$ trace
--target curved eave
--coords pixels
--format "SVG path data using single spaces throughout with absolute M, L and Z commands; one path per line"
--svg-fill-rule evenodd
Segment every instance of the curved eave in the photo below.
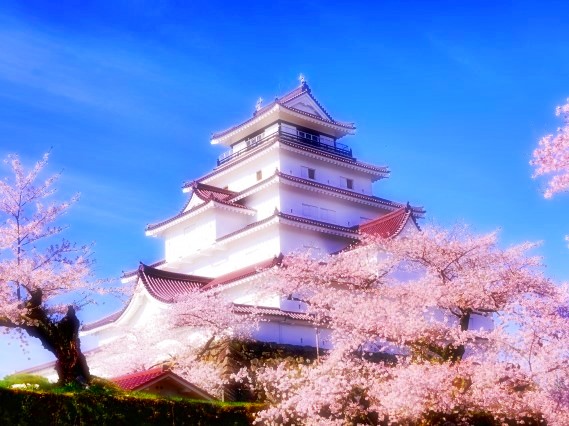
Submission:
M 298 124 L 309 123 L 323 133 L 339 138 L 348 135 L 355 134 L 356 129 L 354 125 L 350 123 L 344 123 L 327 120 L 312 114 L 282 105 L 278 103 L 265 111 L 240 124 L 225 131 L 212 134 L 211 144 L 217 144 L 229 146 L 242 139 L 251 133 L 273 123 L 280 119 L 287 121 L 297 122 Z
M 351 159 L 346 158 L 306 146 L 288 141 L 280 140 L 276 137 L 255 148 L 238 159 L 227 163 L 217 167 L 211 172 L 198 178 L 197 181 L 202 182 L 208 182 L 215 178 L 222 176 L 232 171 L 235 167 L 239 167 L 256 160 L 261 156 L 267 154 L 273 149 L 283 148 L 293 152 L 330 163 L 336 165 L 354 170 L 371 175 L 373 182 L 388 177 L 390 172 L 388 167 L 384 166 L 377 166 Z
M 358 239 L 359 235 L 356 229 L 332 224 L 283 213 L 279 212 L 275 212 L 274 214 L 266 218 L 217 239 L 215 244 L 225 244 L 243 238 L 277 224 L 283 224 L 303 229 L 344 237 L 350 239 Z
M 281 182 L 287 185 L 303 189 L 308 191 L 312 191 L 355 202 L 392 211 L 405 206 L 405 204 L 370 195 L 363 194 L 353 191 L 348 190 L 290 175 L 277 171 L 274 175 L 239 193 L 235 197 L 230 200 L 234 201 L 238 201 L 263 190 L 272 185 Z M 419 207 L 413 207 L 415 214 L 421 214 L 423 210 Z
M 84 325 L 81 330 L 81 336 L 94 335 L 121 325 L 128 322 L 131 318 L 135 316 L 138 311 L 143 305 L 149 301 L 155 301 L 157 304 L 159 301 L 150 295 L 140 280 L 138 280 L 133 295 L 127 303 L 121 310 L 92 323 Z
M 178 296 L 197 290 L 210 282 L 211 278 L 171 272 L 145 266 L 141 265 L 139 269 L 139 277 L 145 289 L 151 297 L 163 303 L 173 303 Z
M 213 200 L 209 200 L 209 201 L 190 210 L 186 211 L 166 220 L 156 224 L 148 225 L 146 229 L 146 236 L 156 236 L 168 229 L 200 214 L 211 209 L 216 208 L 242 214 L 253 216 L 257 213 L 252 209 L 221 202 Z
M 359 202 L 367 205 L 376 207 L 380 206 L 385 209 L 391 210 L 395 210 L 404 206 L 404 204 L 377 197 L 359 193 L 357 192 L 332 186 L 285 174 L 279 172 L 279 178 L 286 184 L 295 187 L 307 190 L 321 193 L 325 193 L 332 196 L 348 200 Z
M 233 309 L 235 313 L 249 314 L 253 313 L 261 315 L 263 317 L 271 317 L 276 318 L 293 320 L 312 323 L 316 320 L 315 316 L 307 313 L 289 311 L 285 311 L 278 308 L 258 306 L 239 304 L 233 304 Z
M 281 223 L 299 228 L 338 236 L 354 240 L 358 239 L 359 235 L 356 229 L 332 224 L 296 216 L 290 215 L 283 213 L 278 213 L 279 221 Z
M 367 163 L 358 161 L 354 159 L 348 159 L 332 154 L 323 152 L 323 151 L 289 141 L 279 141 L 280 146 L 286 149 L 309 156 L 313 158 L 332 163 L 337 164 L 372 175 L 375 181 L 383 178 L 387 178 L 390 172 L 387 166 L 377 166 Z

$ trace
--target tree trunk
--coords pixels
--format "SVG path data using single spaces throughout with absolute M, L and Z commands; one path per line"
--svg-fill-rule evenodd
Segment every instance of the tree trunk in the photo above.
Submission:
M 44 307 L 37 303 L 41 298 L 41 292 L 32 296 L 27 304 L 28 316 L 35 323 L 23 327 L 30 336 L 38 338 L 44 347 L 56 356 L 55 369 L 58 375 L 58 384 L 63 385 L 75 383 L 83 386 L 92 381 L 85 357 L 81 351 L 80 345 L 79 332 L 80 323 L 76 316 L 74 307 L 69 305 L 66 315 L 57 322 L 47 315 Z
M 462 314 L 459 319 L 461 331 L 467 331 L 469 328 L 470 319 L 471 315 L 471 310 L 467 308 L 466 310 L 462 310 Z M 465 351 L 465 345 L 459 345 L 454 348 L 452 355 L 452 361 L 459 361 L 463 358 Z

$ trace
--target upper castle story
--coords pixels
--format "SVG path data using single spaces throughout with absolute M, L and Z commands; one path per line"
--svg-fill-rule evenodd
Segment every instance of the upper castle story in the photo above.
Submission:
M 210 173 L 197 180 L 203 183 L 239 192 L 273 174 L 276 170 L 289 175 L 372 196 L 372 183 L 389 175 L 388 167 L 380 167 L 359 161 L 354 156 L 350 147 L 345 143 L 339 141 L 342 137 L 355 134 L 355 124 L 334 120 L 313 95 L 306 81 L 302 79 L 300 86 L 262 107 L 259 101 L 251 118 L 230 128 L 212 135 L 211 143 L 229 148 L 217 159 L 217 167 Z

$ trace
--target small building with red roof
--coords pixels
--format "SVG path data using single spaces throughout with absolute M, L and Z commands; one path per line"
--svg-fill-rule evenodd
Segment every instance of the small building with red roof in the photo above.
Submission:
M 131 373 L 109 379 L 124 390 L 131 391 L 136 391 L 154 394 L 166 397 L 182 397 L 201 400 L 215 400 L 215 398 L 202 389 L 184 379 L 167 368 L 157 367 L 147 370 Z

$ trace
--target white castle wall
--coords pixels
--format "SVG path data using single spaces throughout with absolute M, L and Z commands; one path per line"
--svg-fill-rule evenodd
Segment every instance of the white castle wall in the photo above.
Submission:
M 315 182 L 333 186 L 340 188 L 342 187 L 341 177 L 352 179 L 354 185 L 352 191 L 367 195 L 372 195 L 372 188 L 371 175 L 352 169 L 341 163 L 331 163 L 323 158 L 320 159 L 309 156 L 306 153 L 300 154 L 287 150 L 281 150 L 280 163 L 280 171 L 287 174 L 298 177 L 304 177 L 302 167 L 307 167 L 315 170 Z
M 279 166 L 279 156 L 277 148 L 262 151 L 257 155 L 240 162 L 226 171 L 222 172 L 202 181 L 204 183 L 222 188 L 226 187 L 232 191 L 239 192 L 252 186 L 258 183 L 257 176 L 257 172 L 261 170 L 262 180 L 267 177 L 273 175 Z
M 280 188 L 280 196 L 281 212 L 304 217 L 306 217 L 338 225 L 350 227 L 375 218 L 390 211 L 382 207 L 365 205 L 361 203 L 325 194 L 319 191 L 309 190 L 294 187 L 283 183 Z
M 320 348 L 327 349 L 331 349 L 330 335 L 330 331 L 326 329 L 317 329 L 313 326 L 309 325 L 291 322 L 265 322 L 260 324 L 259 330 L 254 333 L 253 337 L 258 340 L 266 342 L 270 342 L 295 345 L 316 347 L 317 340 Z

